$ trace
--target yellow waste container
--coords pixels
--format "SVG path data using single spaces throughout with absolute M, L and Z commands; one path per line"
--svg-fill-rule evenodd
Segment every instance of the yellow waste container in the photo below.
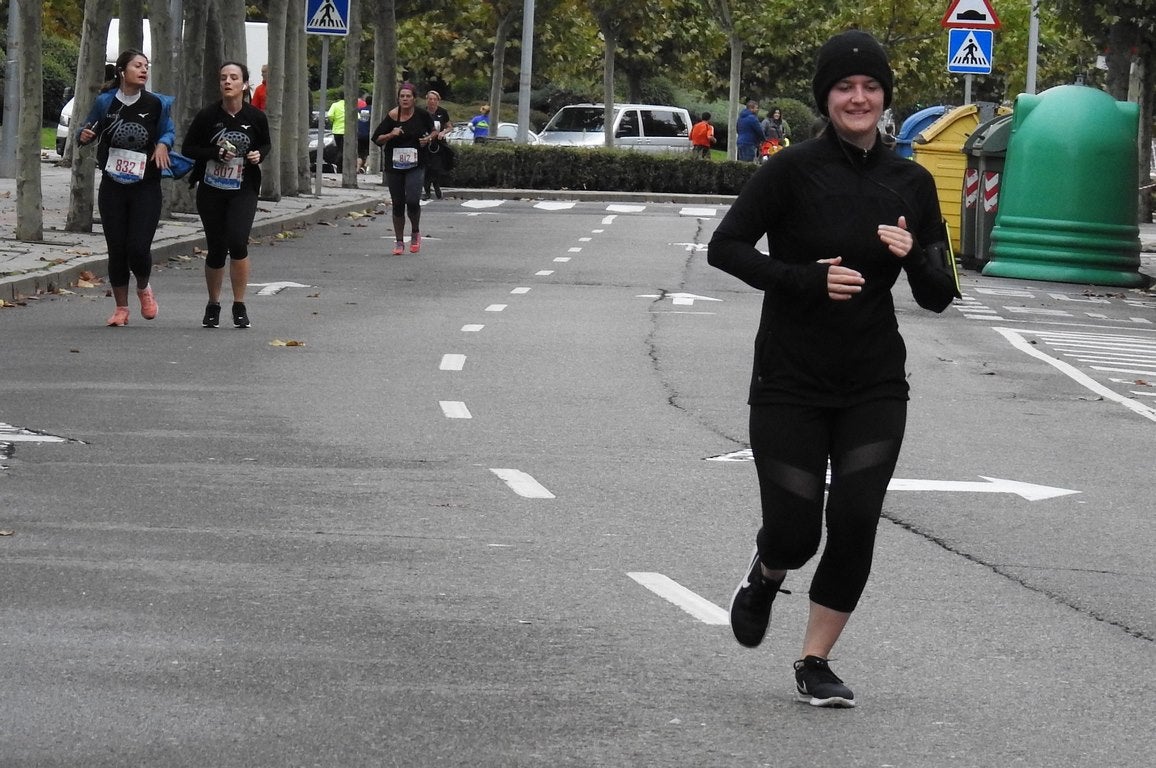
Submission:
M 935 180 L 941 211 L 949 226 L 954 252 L 960 252 L 961 212 L 963 182 L 967 164 L 967 156 L 962 152 L 965 141 L 980 124 L 980 109 L 975 103 L 951 109 L 920 133 L 913 142 L 914 150 L 913 159 L 930 171 Z

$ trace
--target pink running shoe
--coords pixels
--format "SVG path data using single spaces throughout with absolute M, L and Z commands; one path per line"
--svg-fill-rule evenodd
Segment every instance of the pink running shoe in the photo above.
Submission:
M 127 325 L 129 321 L 129 310 L 127 306 L 117 306 L 114 312 L 107 321 L 106 325 L 110 327 L 117 327 Z
M 404 241 L 397 241 L 393 249 L 392 254 L 395 255 L 402 255 L 404 251 Z
M 420 233 L 414 233 L 411 238 L 410 251 L 412 253 L 417 253 L 420 251 L 422 238 Z
M 141 307 L 141 314 L 143 318 L 150 320 L 155 318 L 158 313 L 158 306 L 153 295 L 151 285 L 137 292 Z

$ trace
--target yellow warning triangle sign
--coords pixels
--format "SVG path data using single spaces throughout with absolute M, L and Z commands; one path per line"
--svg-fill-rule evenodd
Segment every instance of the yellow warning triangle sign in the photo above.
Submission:
M 945 28 L 999 29 L 1001 24 L 989 0 L 954 0 L 941 21 L 941 26 Z

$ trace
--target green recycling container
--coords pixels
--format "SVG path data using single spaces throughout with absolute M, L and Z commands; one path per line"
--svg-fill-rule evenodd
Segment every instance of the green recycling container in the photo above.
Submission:
M 981 271 L 986 276 L 1143 288 L 1148 279 L 1141 274 L 1137 198 L 1139 105 L 1115 100 L 1103 91 L 1080 85 L 1063 85 L 1036 95 L 1021 94 L 1016 100 L 999 201 L 991 237 L 990 259 Z

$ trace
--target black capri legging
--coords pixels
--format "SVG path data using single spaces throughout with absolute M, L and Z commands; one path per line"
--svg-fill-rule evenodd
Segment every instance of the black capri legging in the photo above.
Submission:
M 789 405 L 759 405 L 750 407 L 750 438 L 759 480 L 763 520 L 758 536 L 759 560 L 770 570 L 792 570 L 802 567 L 818 550 L 822 532 L 825 477 L 829 458 L 831 473 L 826 505 L 827 542 L 810 586 L 811 601 L 841 612 L 853 612 L 863 592 L 871 569 L 876 531 L 886 490 L 895 468 L 904 436 L 907 405 L 906 400 L 877 400 L 844 409 Z
M 108 251 L 108 271 L 110 285 L 114 287 L 128 286 L 131 275 L 135 275 L 140 283 L 147 284 L 152 268 L 151 246 L 161 216 L 162 196 L 159 180 L 122 184 L 107 178 L 102 179 L 98 193 L 98 206 Z
M 416 228 L 420 220 L 421 204 L 425 169 L 420 166 L 411 170 L 403 172 L 387 171 L 386 176 L 392 204 L 392 214 L 394 218 L 399 218 L 408 213 L 411 221 Z
M 206 263 L 209 268 L 219 269 L 224 267 L 228 258 L 239 261 L 247 258 L 249 238 L 258 203 L 258 191 L 247 187 L 236 190 L 219 190 L 202 183 L 198 187 L 196 198 L 197 209 L 201 219 L 207 245 Z

